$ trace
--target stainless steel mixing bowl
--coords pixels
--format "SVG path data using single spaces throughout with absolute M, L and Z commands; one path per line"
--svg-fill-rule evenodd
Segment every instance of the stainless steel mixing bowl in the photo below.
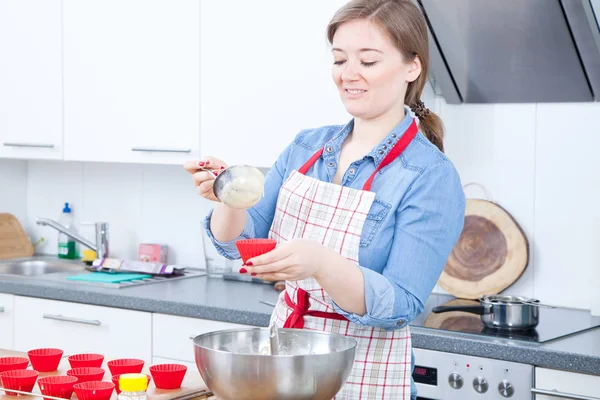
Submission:
M 280 354 L 274 356 L 270 355 L 269 329 L 260 328 L 247 328 L 212 332 L 197 336 L 194 340 L 195 362 L 204 381 L 220 400 L 273 400 L 332 399 L 346 381 L 354 362 L 356 341 L 343 335 L 305 330 L 289 329 L 279 329 Z

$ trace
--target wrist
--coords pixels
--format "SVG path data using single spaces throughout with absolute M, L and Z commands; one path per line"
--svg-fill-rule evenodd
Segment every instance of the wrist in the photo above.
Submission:
M 328 248 L 323 247 L 324 251 L 320 258 L 321 260 L 318 267 L 313 276 L 319 283 L 328 273 L 330 273 L 334 269 L 336 264 L 340 262 L 340 258 L 344 258 L 340 254 Z

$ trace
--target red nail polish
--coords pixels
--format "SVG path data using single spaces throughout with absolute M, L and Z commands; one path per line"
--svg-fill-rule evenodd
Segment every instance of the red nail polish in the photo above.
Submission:
M 241 268 L 239 271 L 240 274 L 244 274 L 248 272 L 247 271 L 245 268 Z
M 211 164 L 210 163 L 210 161 L 208 160 L 204 163 L 207 165 Z
M 254 265 L 250 262 L 247 262 L 246 265 L 248 266 L 252 266 Z
M 201 161 L 197 164 L 202 167 L 203 166 L 205 165 L 205 162 Z
M 251 273 L 251 276 L 255 276 L 258 274 L 255 273 Z
M 225 169 L 225 166 L 221 166 L 220 169 L 223 169 L 221 170 Z
M 212 172 L 214 176 L 218 176 L 219 175 L 217 171 L 212 171 Z

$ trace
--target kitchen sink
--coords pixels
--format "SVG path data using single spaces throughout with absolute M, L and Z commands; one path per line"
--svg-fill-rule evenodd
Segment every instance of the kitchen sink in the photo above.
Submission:
M 73 262 L 50 257 L 32 257 L 30 258 L 24 258 L 4 260 L 0 261 L 0 275 L 23 276 L 39 276 L 56 273 L 65 272 L 74 272 L 83 270 L 83 265 L 79 262 Z

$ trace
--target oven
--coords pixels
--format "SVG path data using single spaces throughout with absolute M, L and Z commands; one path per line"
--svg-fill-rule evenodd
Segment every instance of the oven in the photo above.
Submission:
M 451 353 L 414 348 L 415 364 L 413 376 L 418 392 L 418 400 L 502 400 L 506 399 L 517 400 L 531 400 L 534 377 L 534 367 L 530 365 Z

